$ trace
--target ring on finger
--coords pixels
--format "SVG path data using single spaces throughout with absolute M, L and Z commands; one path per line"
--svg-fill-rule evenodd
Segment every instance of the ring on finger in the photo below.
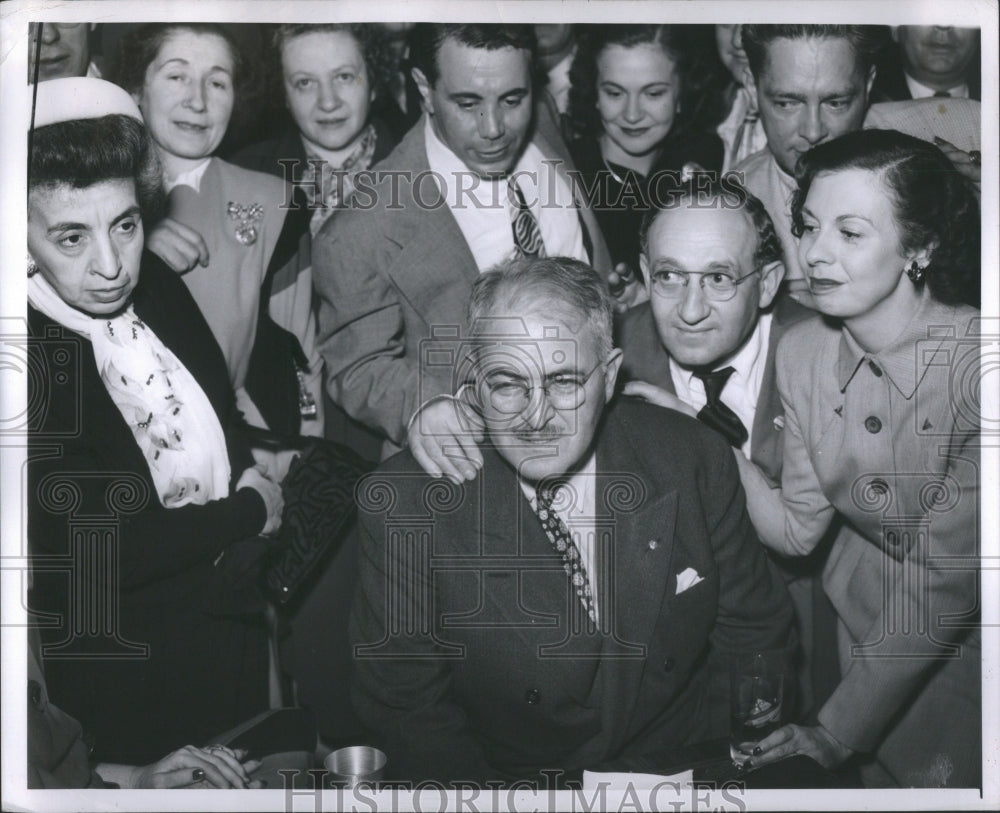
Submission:
M 967 153 L 969 157 L 969 162 L 972 164 L 977 166 L 981 164 L 981 151 L 977 150 L 972 150 Z

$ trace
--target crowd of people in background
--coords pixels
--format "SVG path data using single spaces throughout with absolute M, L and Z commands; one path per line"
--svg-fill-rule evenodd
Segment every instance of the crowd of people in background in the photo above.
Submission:
M 29 670 L 29 783 L 39 787 L 262 787 L 246 751 L 205 742 L 272 707 L 302 705 L 314 716 L 321 749 L 367 740 L 385 749 L 393 778 L 513 782 L 656 754 L 728 734 L 725 669 L 744 648 L 788 653 L 789 716 L 754 751 L 755 766 L 805 754 L 849 784 L 867 787 L 979 787 L 981 700 L 977 587 L 980 399 L 974 388 L 980 296 L 980 31 L 949 26 L 336 23 L 254 25 L 172 22 L 123 25 L 32 23 L 28 83 L 34 85 L 28 178 L 29 322 L 34 336 L 72 335 L 83 347 L 70 382 L 33 381 L 48 407 L 29 464 L 28 544 L 39 563 L 89 556 L 87 573 L 40 565 L 32 577 L 30 608 L 44 618 Z M 378 472 L 358 485 L 357 519 L 327 547 L 298 602 L 278 608 L 261 590 L 263 570 L 275 561 L 286 500 L 308 501 L 301 456 L 317 448 L 366 460 Z M 97 591 L 108 657 L 73 657 L 86 590 Z M 626 471 L 644 502 L 620 513 L 604 479 Z M 437 558 L 495 557 L 476 577 L 434 564 Z M 114 538 L 95 540 L 79 523 L 113 511 Z M 606 506 L 620 532 L 607 547 L 599 533 Z M 537 652 L 562 645 L 576 656 L 546 659 Z M 461 624 L 476 609 L 485 626 Z

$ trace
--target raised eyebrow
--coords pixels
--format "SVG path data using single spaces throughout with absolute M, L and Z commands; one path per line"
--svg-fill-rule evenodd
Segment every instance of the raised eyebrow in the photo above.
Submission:
M 135 205 L 130 207 L 120 214 L 112 221 L 112 225 L 116 225 L 120 222 L 128 218 L 137 216 L 141 217 L 141 211 L 139 206 Z
M 69 222 L 63 222 L 55 224 L 47 229 L 47 234 L 50 235 L 61 232 L 70 231 L 90 231 L 91 229 L 89 225 L 81 223 Z

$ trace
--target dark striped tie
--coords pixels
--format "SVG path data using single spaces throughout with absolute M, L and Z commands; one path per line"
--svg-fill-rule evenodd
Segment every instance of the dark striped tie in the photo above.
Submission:
M 537 221 L 529 208 L 521 191 L 514 180 L 510 179 L 508 183 L 508 197 L 510 205 L 514 243 L 520 257 L 545 257 L 545 248 Z

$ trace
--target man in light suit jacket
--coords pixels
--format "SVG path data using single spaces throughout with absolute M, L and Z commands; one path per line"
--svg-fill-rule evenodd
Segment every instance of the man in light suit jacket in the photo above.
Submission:
M 618 342 L 624 353 L 622 376 L 627 382 L 623 391 L 698 417 L 718 430 L 736 448 L 759 466 L 777 488 L 781 476 L 784 415 L 776 384 L 775 359 L 777 345 L 788 328 L 814 313 L 779 292 L 783 271 L 781 243 L 764 205 L 730 176 L 721 183 L 694 179 L 676 192 L 668 205 L 649 214 L 643 228 L 641 265 L 651 299 L 624 314 L 618 326 Z M 833 636 L 833 616 L 817 581 L 823 551 L 810 560 L 782 562 L 796 610 L 804 656 L 799 670 L 800 710 L 805 711 L 836 685 L 835 647 L 815 644 L 815 634 Z M 717 396 L 722 405 L 710 403 L 711 379 L 720 375 L 724 376 Z M 821 649 L 816 667 L 812 655 Z
M 572 259 L 512 260 L 477 280 L 469 311 L 472 339 L 454 355 L 472 363 L 460 400 L 480 413 L 488 436 L 479 477 L 463 484 L 428 477 L 406 450 L 359 485 L 360 579 L 349 628 L 355 657 L 354 705 L 388 756 L 387 776 L 410 781 L 531 781 L 551 769 L 561 781 L 613 760 L 649 759 L 666 770 L 691 743 L 726 735 L 728 728 L 728 667 L 737 652 L 787 649 L 792 615 L 788 597 L 749 524 L 732 454 L 718 435 L 686 416 L 627 398 L 610 405 L 622 356 L 611 344 L 611 301 L 601 274 Z
M 353 203 L 328 221 L 315 238 L 313 249 L 315 287 L 320 297 L 319 342 L 326 365 L 330 396 L 353 417 L 382 433 L 388 440 L 387 452 L 404 445 L 412 416 L 425 401 L 448 390 L 451 378 L 442 374 L 437 339 L 451 337 L 463 327 L 470 288 L 481 271 L 514 254 L 569 255 L 607 268 L 607 254 L 590 213 L 578 206 L 560 147 L 554 147 L 534 121 L 531 61 L 534 42 L 531 26 L 422 24 L 414 30 L 411 51 L 414 76 L 426 113 L 385 160 L 357 180 Z M 515 230 L 515 217 L 530 219 Z

